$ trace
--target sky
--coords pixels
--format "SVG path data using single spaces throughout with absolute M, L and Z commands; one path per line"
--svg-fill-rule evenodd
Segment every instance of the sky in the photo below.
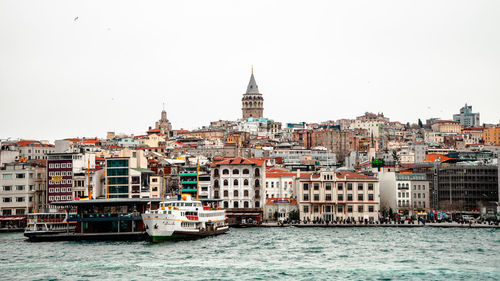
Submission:
M 264 98 L 264 117 L 281 122 L 318 122 L 359 116 L 366 112 L 382 112 L 393 121 L 416 123 L 419 118 L 423 120 L 433 117 L 449 119 L 466 103 L 473 106 L 473 111 L 481 113 L 481 122 L 497 124 L 500 118 L 500 1 L 434 1 L 238 1 L 234 0 L 222 1 L 45 1 L 1 0 L 0 6 L 0 139 L 13 138 L 52 140 L 71 137 L 105 137 L 108 131 L 137 135 L 143 133 L 158 120 L 164 103 L 174 129 L 195 129 L 216 120 L 235 120 L 241 117 L 241 99 L 248 85 L 252 64 L 257 83 Z

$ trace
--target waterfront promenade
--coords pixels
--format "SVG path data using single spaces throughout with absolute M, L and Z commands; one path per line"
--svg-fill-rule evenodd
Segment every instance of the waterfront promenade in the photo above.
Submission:
M 437 228 L 482 228 L 499 229 L 500 225 L 492 224 L 481 224 L 477 223 L 469 224 L 465 223 L 463 224 L 455 222 L 431 223 L 420 224 L 415 223 L 413 224 L 403 223 L 399 224 L 395 223 L 386 223 L 382 224 L 378 223 L 372 224 L 347 224 L 339 223 L 335 224 L 315 223 L 317 224 L 311 223 L 303 224 L 305 223 L 295 224 L 280 224 L 271 222 L 259 224 L 259 227 L 298 227 L 303 228 L 326 227 L 339 227 L 343 228 L 356 227 L 374 227 L 395 228 L 393 227 L 408 228 L 430 227 Z

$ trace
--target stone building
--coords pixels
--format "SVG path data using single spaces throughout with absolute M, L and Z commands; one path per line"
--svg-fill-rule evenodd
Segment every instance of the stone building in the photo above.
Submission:
M 155 129 L 160 130 L 160 133 L 162 133 L 169 137 L 173 135 L 172 130 L 172 126 L 170 122 L 167 118 L 166 109 L 165 111 L 165 106 L 164 106 L 162 111 L 160 120 L 155 123 Z
M 313 174 L 307 177 L 299 176 L 299 182 L 297 192 L 297 200 L 299 204 L 300 219 L 310 221 L 322 219 L 326 221 L 343 220 L 349 219 L 351 221 L 378 221 L 379 217 L 380 204 L 379 197 L 379 182 L 377 178 L 351 172 L 344 171 L 340 172 L 325 171 Z
M 247 90 L 242 99 L 242 119 L 253 118 L 263 118 L 263 104 L 264 100 L 261 93 L 260 93 L 253 74 L 253 67 L 252 72 L 250 80 L 248 85 Z

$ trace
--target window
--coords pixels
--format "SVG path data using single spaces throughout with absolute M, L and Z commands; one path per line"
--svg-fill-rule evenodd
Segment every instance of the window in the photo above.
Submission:
M 369 183 L 368 186 L 368 190 L 374 190 L 374 184 L 373 183 Z
M 17 173 L 16 176 L 17 179 L 20 179 L 25 178 L 25 174 L 23 173 Z
M 261 169 L 257 168 L 255 170 L 255 176 L 258 177 L 260 176 L 260 170 Z
M 305 191 L 309 190 L 309 184 L 308 183 L 304 183 L 303 186 L 303 190 Z
M 1 177 L 5 180 L 6 179 L 12 179 L 12 174 L 3 174 L 3 177 Z
M 238 180 L 236 178 L 233 182 L 234 187 L 235 186 L 238 186 L 239 184 Z
M 17 197 L 16 200 L 16 202 L 24 202 L 25 200 L 25 198 L 23 197 Z
M 347 196 L 347 200 L 350 201 L 354 200 L 353 199 L 353 195 L 352 194 L 348 194 Z
M 325 207 L 325 212 L 330 213 L 332 209 L 331 206 L 329 206 L 329 205 Z
M 374 206 L 368 206 L 368 212 L 374 212 Z
M 347 190 L 352 190 L 352 183 L 347 183 Z
M 248 201 L 245 201 L 244 204 L 244 208 L 249 208 L 249 205 Z
M 238 190 L 234 190 L 233 195 L 236 199 L 238 196 Z
M 360 183 L 358 185 L 358 190 L 363 190 L 363 185 L 364 184 Z
M 239 170 L 237 169 L 233 169 L 233 174 L 239 174 Z
M 224 201 L 224 208 L 228 208 L 228 202 L 226 201 Z
M 368 194 L 368 200 L 373 201 L 374 199 L 374 194 Z
M 249 174 L 249 170 L 247 169 L 243 169 L 243 174 Z
M 331 190 L 332 186 L 331 187 L 331 183 L 326 183 L 325 186 L 326 191 L 327 190 Z
M 224 190 L 224 197 L 227 198 L 228 196 L 228 190 Z
M 337 208 L 337 212 L 340 213 L 344 212 L 343 211 L 343 206 L 338 206 Z
M 358 194 L 358 201 L 363 201 L 363 194 Z
M 309 199 L 309 194 L 303 194 L 303 199 L 304 201 L 308 201 Z
M 314 213 L 318 213 L 319 211 L 319 207 L 320 206 L 316 205 L 314 206 L 313 207 Z
M 309 212 L 309 206 L 303 206 L 303 210 L 305 213 Z
M 228 181 L 226 178 L 223 183 L 224 186 L 228 186 Z
M 12 186 L 3 186 L 3 191 L 11 191 L 12 190 Z
M 248 179 L 244 179 L 244 186 L 248 186 L 249 184 L 249 183 Z
M 413 185 L 413 190 L 417 190 L 416 185 Z
M 314 201 L 319 201 L 319 194 L 314 194 Z
M 343 183 L 338 183 L 337 186 L 338 191 L 339 190 L 343 190 Z
M 19 191 L 23 191 L 24 190 L 24 186 L 22 185 L 18 185 L 17 187 L 16 185 L 16 190 Z
M 422 190 L 425 190 L 425 185 L 422 185 Z
M 72 166 L 71 162 L 70 164 L 69 162 L 67 165 L 67 168 L 71 168 Z
M 326 194 L 326 201 L 331 201 L 332 199 L 332 195 L 330 194 Z
M 425 193 L 422 193 L 422 198 L 425 198 Z
M 219 186 L 219 182 L 220 181 L 216 180 L 214 182 L 214 188 L 218 188 Z
M 257 178 L 255 181 L 255 187 L 260 187 L 260 182 Z
M 4 203 L 8 203 L 12 202 L 12 198 L 8 197 L 4 197 L 3 200 Z
M 249 195 L 249 191 L 248 190 L 244 190 L 244 197 L 248 197 Z
M 157 178 L 152 178 L 152 182 L 156 182 L 154 183 L 158 182 L 158 179 Z
M 235 201 L 234 204 L 234 208 L 238 208 L 239 207 L 238 202 L 239 201 Z
M 353 206 L 349 205 L 351 206 L 347 206 L 347 211 L 348 213 L 352 213 L 353 211 Z
M 358 205 L 358 212 L 364 212 L 364 206 L 362 205 Z
M 319 183 L 314 183 L 314 190 L 319 190 Z
M 222 173 L 225 174 L 229 174 L 229 170 L 228 169 L 224 169 Z
M 338 201 L 343 201 L 343 194 L 338 194 Z

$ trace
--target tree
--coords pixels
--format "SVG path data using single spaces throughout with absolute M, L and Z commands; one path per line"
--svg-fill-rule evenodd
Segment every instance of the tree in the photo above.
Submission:
M 297 210 L 294 210 L 290 211 L 288 216 L 290 220 L 300 220 L 300 216 L 298 211 Z
M 275 211 L 273 215 L 274 220 L 277 220 L 279 215 L 278 211 Z

